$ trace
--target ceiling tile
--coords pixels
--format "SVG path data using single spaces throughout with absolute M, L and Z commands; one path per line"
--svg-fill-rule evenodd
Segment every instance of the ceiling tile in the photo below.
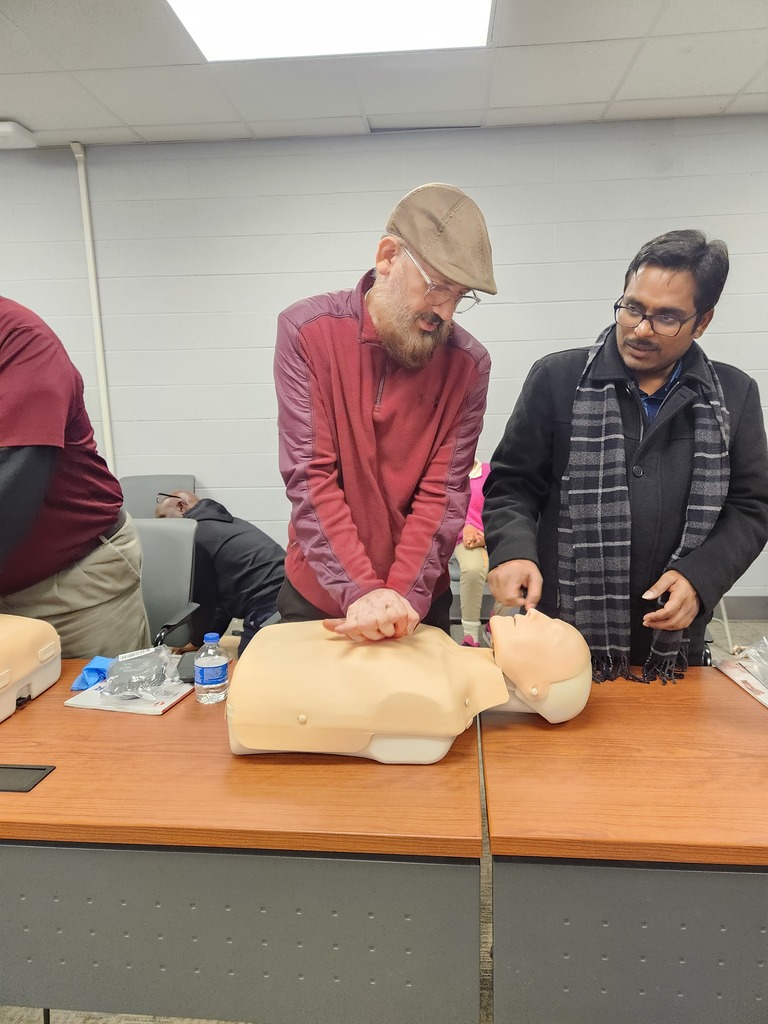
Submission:
M 496 51 L 490 96 L 490 107 L 533 106 L 546 104 L 563 105 L 586 102 L 604 101 L 611 98 L 637 48 L 637 42 L 630 40 L 610 41 L 506 48 Z
M 0 0 L 0 12 L 66 69 L 155 66 L 165 64 L 204 63 L 204 58 L 168 5 L 162 0 L 40 0 Z
M 139 143 L 143 140 L 135 131 L 126 126 L 116 127 L 86 128 L 43 130 L 35 133 L 35 138 L 40 146 L 67 146 L 72 142 L 78 142 L 84 145 L 113 145 Z
M 531 125 L 661 117 L 678 118 L 766 112 L 768 89 L 768 0 L 588 0 L 496 0 L 491 46 L 451 50 L 207 64 L 165 0 L 0 0 L 0 118 L 16 119 L 36 133 L 40 145 L 65 145 L 72 137 L 87 144 L 114 143 L 358 135 L 373 129 L 379 131 L 472 125 Z
M 492 36 L 493 46 L 514 46 L 568 42 L 631 38 L 645 35 L 651 28 L 664 0 L 651 0 L 645 3 L 637 3 L 633 0 L 592 0 L 588 3 L 579 3 L 572 0 L 521 0 L 498 0 Z
M 676 117 L 700 117 L 722 114 L 732 99 L 731 95 L 723 96 L 693 97 L 677 97 L 648 100 L 629 100 L 617 101 L 609 105 L 605 117 L 609 120 L 631 120 Z
M 729 32 L 714 34 L 664 37 L 647 40 L 617 94 L 617 99 L 665 98 L 672 96 L 692 96 L 720 95 L 740 91 L 764 64 L 768 50 L 768 30 L 751 32 Z
M 210 64 L 210 71 L 242 118 L 249 121 L 300 119 L 311 117 L 361 116 L 362 112 L 356 89 L 353 66 L 347 58 L 255 61 Z
M 446 110 L 434 111 L 418 111 L 402 113 L 368 115 L 368 123 L 372 131 L 390 131 L 443 128 L 480 127 L 483 123 L 484 113 L 482 109 L 454 111 Z
M 116 126 L 121 123 L 115 115 L 95 99 L 68 73 L 43 72 L 35 74 L 13 74 L 0 76 L 0 86 L 2 90 L 3 117 L 17 120 L 33 132 L 42 129 L 59 129 L 62 124 L 84 127 Z
M 740 114 L 763 113 L 768 113 L 768 92 L 763 93 L 745 93 L 737 97 L 728 108 L 728 113 Z
M 572 104 L 520 107 L 492 108 L 486 113 L 485 122 L 486 126 L 505 126 L 568 123 L 600 120 L 606 106 L 603 102 L 590 104 Z
M 249 122 L 249 127 L 256 138 L 280 138 L 368 134 L 368 128 L 364 118 L 356 115 L 346 117 L 311 118 L 303 119 L 285 119 L 256 122 Z
M 753 93 L 768 92 L 768 67 L 766 67 L 750 81 L 745 90 L 747 93 Z
M 191 124 L 187 123 L 175 124 L 152 124 L 146 125 L 136 124 L 132 127 L 145 142 L 213 141 L 248 139 L 252 139 L 253 135 L 246 125 L 240 121 Z
M 383 55 L 357 56 L 351 59 L 356 75 L 358 91 L 367 113 L 375 115 L 386 113 L 471 109 L 481 107 L 486 103 L 492 58 L 491 51 L 486 49 L 458 50 Z
M 653 35 L 684 34 L 701 31 L 714 32 L 723 32 L 742 29 L 768 28 L 768 4 L 763 0 L 730 0 L 726 3 L 721 0 L 669 0 L 653 31 Z
M 237 114 L 211 75 L 209 67 L 191 66 L 135 68 L 73 72 L 73 76 L 92 93 L 97 96 L 124 121 L 131 124 L 174 124 L 238 120 Z
M 25 35 L 12 23 L 0 14 L 0 68 L 3 74 L 22 72 L 53 71 L 60 70 L 60 66 L 43 50 Z

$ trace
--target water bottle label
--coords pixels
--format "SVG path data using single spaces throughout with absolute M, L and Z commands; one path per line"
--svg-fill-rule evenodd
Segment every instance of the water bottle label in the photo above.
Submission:
M 220 685 L 227 682 L 228 668 L 226 663 L 221 665 L 209 666 L 203 666 L 196 664 L 194 668 L 195 685 L 204 686 Z

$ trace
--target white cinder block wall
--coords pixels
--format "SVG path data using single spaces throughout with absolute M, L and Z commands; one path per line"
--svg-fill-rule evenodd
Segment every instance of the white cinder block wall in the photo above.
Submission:
M 732 272 L 705 344 L 711 356 L 732 362 L 756 377 L 768 405 L 768 116 L 756 116 L 394 134 L 347 138 L 94 147 L 86 150 L 118 475 L 192 470 L 202 495 L 219 498 L 233 513 L 252 520 L 284 544 L 288 509 L 277 467 L 275 405 L 271 373 L 276 313 L 289 303 L 308 294 L 351 286 L 369 265 L 388 213 L 402 193 L 431 179 L 452 182 L 468 190 L 486 214 L 493 243 L 499 291 L 461 321 L 486 344 L 494 361 L 488 412 L 478 454 L 490 456 L 530 366 L 544 352 L 590 343 L 610 320 L 626 266 L 643 241 L 670 228 L 697 227 L 729 242 Z M 33 308 L 57 330 L 86 380 L 88 405 L 100 434 L 100 416 L 75 160 L 68 149 L 6 152 L 0 155 L 0 291 Z M 768 596 L 768 555 L 763 555 L 731 593 L 741 596 Z

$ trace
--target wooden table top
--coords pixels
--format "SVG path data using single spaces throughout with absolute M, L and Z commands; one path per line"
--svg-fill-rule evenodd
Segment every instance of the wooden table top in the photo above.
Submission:
M 623 680 L 593 685 L 589 703 L 578 718 L 554 727 L 536 715 L 501 716 L 486 711 L 481 725 L 491 852 L 501 856 L 604 859 L 735 865 L 768 865 L 768 710 L 716 668 L 696 668 L 674 685 L 640 684 Z
M 301 754 L 234 756 L 229 748 L 224 705 L 198 705 L 192 693 L 161 716 L 109 713 L 63 706 L 83 661 L 64 662 L 62 677 L 55 685 L 0 723 L 0 762 L 24 764 L 54 764 L 57 768 L 28 793 L 0 792 L 0 839 L 123 844 L 171 845 L 480 859 L 482 848 L 479 765 L 476 726 L 459 736 L 443 760 L 433 765 L 386 765 L 360 758 Z

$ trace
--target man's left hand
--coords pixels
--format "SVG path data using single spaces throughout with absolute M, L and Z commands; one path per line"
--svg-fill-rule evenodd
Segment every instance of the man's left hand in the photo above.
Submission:
M 355 641 L 377 641 L 393 637 L 399 638 L 411 633 L 419 623 L 419 616 L 408 601 L 398 593 L 387 588 L 381 588 L 363 596 L 348 607 L 345 619 L 326 619 L 322 621 L 326 629 L 346 636 Z
M 650 629 L 672 631 L 686 629 L 698 614 L 700 607 L 700 600 L 694 588 L 688 580 L 677 571 L 668 570 L 641 596 L 647 600 L 657 600 L 663 593 L 669 593 L 668 598 L 664 606 L 646 614 L 643 619 L 643 625 Z

